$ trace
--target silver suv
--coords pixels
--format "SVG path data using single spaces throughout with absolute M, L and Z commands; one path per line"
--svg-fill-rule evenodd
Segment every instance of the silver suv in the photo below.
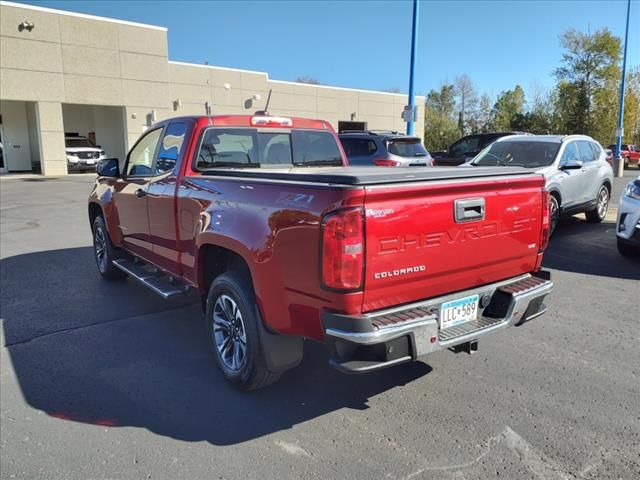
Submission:
M 598 142 L 590 137 L 581 135 L 558 136 L 550 135 L 514 135 L 499 139 L 483 150 L 465 166 L 517 166 L 534 169 L 545 176 L 547 190 L 551 191 L 551 232 L 556 228 L 559 218 L 563 215 L 569 215 L 585 212 L 587 221 L 595 223 L 603 221 L 607 213 L 613 182 L 613 171 L 606 159 L 606 153 Z
M 365 131 L 346 131 L 338 134 L 350 166 L 369 166 L 373 165 L 391 167 L 428 166 L 433 166 L 433 159 L 423 145 L 420 137 L 406 136 L 394 131 L 382 131 L 369 130 Z

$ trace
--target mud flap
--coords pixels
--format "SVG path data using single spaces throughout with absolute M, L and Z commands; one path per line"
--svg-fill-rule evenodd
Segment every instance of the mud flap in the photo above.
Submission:
M 303 356 L 303 337 L 276 334 L 269 332 L 265 326 L 258 311 L 256 316 L 261 320 L 258 322 L 259 328 L 258 328 L 260 339 L 262 344 L 265 361 L 269 370 L 273 372 L 283 372 L 293 368 L 301 363 Z

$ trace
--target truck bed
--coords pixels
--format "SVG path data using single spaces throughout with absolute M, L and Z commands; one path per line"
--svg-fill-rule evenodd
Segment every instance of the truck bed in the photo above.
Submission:
M 535 175 L 533 171 L 519 167 L 479 167 L 473 168 L 439 167 L 435 168 L 427 167 L 394 168 L 374 167 L 351 167 L 300 167 L 276 169 L 264 168 L 223 168 L 207 171 L 203 175 L 212 176 L 231 177 L 314 183 L 323 184 L 357 186 L 451 180 L 493 177 L 501 177 L 521 175 Z

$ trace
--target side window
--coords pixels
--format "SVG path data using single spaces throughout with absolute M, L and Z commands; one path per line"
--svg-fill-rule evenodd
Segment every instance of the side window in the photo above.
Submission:
M 357 156 L 368 156 L 377 151 L 377 147 L 374 141 L 366 139 L 345 138 L 341 140 L 344 150 L 348 157 Z
M 597 144 L 593 142 L 589 142 L 589 146 L 590 146 L 594 154 L 594 158 L 595 160 L 599 160 L 601 156 L 602 151 L 601 147 Z
M 455 156 L 463 155 L 467 153 L 477 151 L 479 148 L 479 136 L 471 136 L 462 139 L 455 143 L 451 147 L 451 154 Z
M 595 156 L 593 151 L 590 145 L 591 142 L 582 140 L 577 142 L 579 147 L 580 155 L 580 159 L 585 163 L 587 163 L 595 161 Z
M 168 126 L 162 139 L 155 169 L 155 174 L 161 174 L 173 170 L 177 163 L 184 153 L 184 148 L 186 148 L 185 141 L 187 137 L 188 124 L 183 122 L 174 122 Z
M 156 151 L 162 131 L 161 127 L 146 134 L 131 151 L 128 157 L 126 171 L 127 176 L 149 176 L 153 175 L 153 164 Z
M 561 162 L 575 161 L 579 161 L 580 157 L 578 151 L 576 142 L 571 142 L 566 146 L 561 159 Z

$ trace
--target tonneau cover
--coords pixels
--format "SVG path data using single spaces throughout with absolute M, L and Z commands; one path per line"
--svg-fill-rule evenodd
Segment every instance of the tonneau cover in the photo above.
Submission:
M 463 179 L 496 176 L 535 175 L 534 171 L 519 167 L 474 167 L 470 168 L 448 167 L 416 167 L 402 168 L 380 167 L 351 167 L 295 167 L 287 169 L 252 168 L 227 168 L 213 169 L 202 173 L 207 176 L 218 176 L 293 181 L 342 185 L 368 185 L 415 182 L 420 181 L 433 181 Z

